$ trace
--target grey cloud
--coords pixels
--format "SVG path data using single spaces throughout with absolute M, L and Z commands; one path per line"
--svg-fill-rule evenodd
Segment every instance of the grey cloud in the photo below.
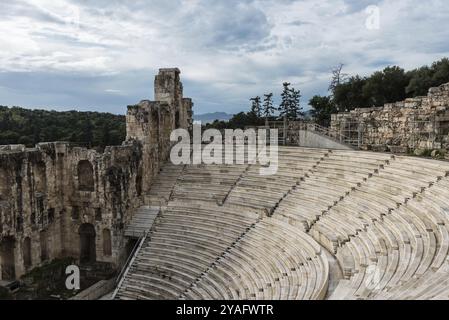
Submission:
M 0 2 L 0 17 L 3 19 L 12 19 L 20 17 L 31 17 L 39 21 L 46 22 L 61 24 L 65 23 L 65 21 L 56 15 L 55 15 L 50 12 L 43 10 L 39 7 L 29 3 L 13 0 L 11 1 L 4 1 Z
M 162 0 L 139 0 L 135 1 L 115 0 L 60 0 L 80 6 L 81 14 L 80 34 L 73 34 L 63 26 L 59 12 L 52 14 L 38 6 L 29 6 L 18 0 L 0 1 L 0 16 L 9 30 L 1 30 L 0 38 L 16 46 L 0 51 L 0 70 L 9 70 L 0 74 L 0 104 L 18 105 L 36 107 L 93 109 L 123 114 L 127 105 L 152 96 L 153 75 L 158 67 L 176 66 L 182 69 L 186 95 L 194 97 L 196 113 L 215 111 L 236 112 L 247 109 L 249 97 L 269 92 L 280 93 L 282 81 L 288 80 L 302 90 L 304 105 L 313 94 L 326 94 L 331 67 L 341 62 L 345 64 L 346 72 L 364 75 L 389 65 L 396 64 L 406 67 L 417 67 L 449 55 L 449 10 L 444 1 L 431 0 L 424 3 L 417 0 L 389 1 L 365 0 L 292 1 L 288 0 Z M 366 15 L 363 9 L 372 4 L 381 7 L 381 30 L 368 31 L 364 26 Z M 36 23 L 36 28 L 27 30 L 23 23 L 13 24 L 26 16 Z M 24 65 L 29 73 L 11 72 L 15 67 Z M 8 34 L 23 38 L 8 38 Z

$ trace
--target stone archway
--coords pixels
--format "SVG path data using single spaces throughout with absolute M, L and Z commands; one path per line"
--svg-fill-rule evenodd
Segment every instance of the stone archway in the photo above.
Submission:
M 14 251 L 15 247 L 15 239 L 12 237 L 5 237 L 0 243 L 1 270 L 1 280 L 15 280 L 15 255 Z
M 81 225 L 79 229 L 80 243 L 80 263 L 83 264 L 94 263 L 96 260 L 96 234 L 95 230 L 94 225 L 87 223 Z

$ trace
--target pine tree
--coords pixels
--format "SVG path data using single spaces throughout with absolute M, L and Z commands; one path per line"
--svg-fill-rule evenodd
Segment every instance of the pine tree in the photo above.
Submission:
M 302 111 L 302 107 L 300 105 L 300 98 L 302 97 L 299 90 L 292 88 L 290 91 L 290 99 L 289 109 L 287 114 L 287 118 L 290 120 L 297 120 L 299 117 L 304 115 Z
M 300 91 L 290 87 L 291 83 L 286 82 L 282 84 L 284 88 L 281 95 L 282 101 L 279 107 L 280 115 L 282 117 L 286 116 L 288 120 L 296 120 L 303 115 L 301 106 L 300 105 L 300 100 L 301 96 Z
M 263 112 L 266 122 L 268 122 L 268 118 L 272 116 L 274 114 L 275 108 L 273 105 L 273 99 L 272 101 L 273 93 L 269 93 L 264 95 Z
M 251 109 L 251 113 L 257 117 L 258 118 L 262 117 L 261 116 L 262 111 L 261 102 L 261 98 L 258 96 L 254 98 L 251 98 L 250 100 L 252 103 Z
M 290 83 L 284 81 L 283 86 L 283 91 L 281 95 L 281 102 L 278 109 L 280 114 L 280 117 L 288 116 L 288 111 L 290 110 L 291 102 L 291 96 Z

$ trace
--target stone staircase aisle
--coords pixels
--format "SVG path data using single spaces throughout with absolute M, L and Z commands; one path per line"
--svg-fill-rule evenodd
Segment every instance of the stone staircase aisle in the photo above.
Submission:
M 136 212 L 133 216 L 131 222 L 125 227 L 125 231 L 124 235 L 127 237 L 136 238 L 140 238 L 150 231 L 153 224 L 155 220 L 160 212 L 160 207 L 156 206 L 141 206 Z

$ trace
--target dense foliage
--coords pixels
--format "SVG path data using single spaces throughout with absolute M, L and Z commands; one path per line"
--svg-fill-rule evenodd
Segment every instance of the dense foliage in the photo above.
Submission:
M 348 111 L 358 108 L 377 106 L 381 106 L 385 104 L 400 101 L 409 98 L 426 95 L 429 89 L 449 82 L 449 58 L 444 58 L 435 62 L 430 66 L 425 66 L 410 71 L 406 71 L 398 66 L 390 66 L 367 77 L 362 77 L 358 75 L 349 77 L 341 72 L 343 65 L 340 65 L 334 70 L 330 87 L 330 95 L 326 97 L 320 96 L 315 96 L 309 101 L 309 105 L 313 108 L 311 112 L 317 122 L 323 125 L 328 125 L 330 122 L 330 115 L 335 112 L 342 111 Z
M 106 113 L 69 111 L 65 112 L 38 110 L 31 110 L 15 107 L 11 108 L 0 106 L 0 145 L 9 144 L 24 144 L 29 147 L 33 147 L 37 143 L 41 142 L 66 141 L 80 144 L 81 146 L 103 148 L 109 145 L 120 145 L 125 138 L 126 134 L 126 129 L 125 116 Z

